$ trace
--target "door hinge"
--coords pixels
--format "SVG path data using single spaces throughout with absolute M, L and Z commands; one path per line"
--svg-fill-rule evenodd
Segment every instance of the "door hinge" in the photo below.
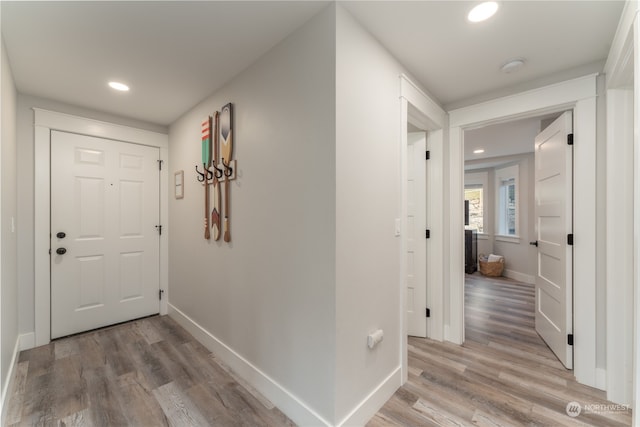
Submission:
M 568 234 L 567 237 L 567 244 L 569 245 L 573 245 L 573 234 Z
M 425 235 L 428 240 L 430 237 L 430 231 L 431 230 L 427 229 Z
M 571 146 L 574 144 L 573 135 L 573 133 L 571 133 L 567 135 L 567 144 Z
M 159 166 L 159 170 L 163 170 L 162 169 L 163 160 L 159 159 L 157 161 Z
M 428 308 L 426 308 L 426 317 L 429 318 L 430 316 L 430 309 Z
M 568 338 L 567 341 L 568 345 L 574 346 L 573 345 L 573 334 L 568 334 Z
M 162 230 L 163 226 L 161 225 L 156 225 L 155 227 L 157 230 L 160 236 L 162 234 Z
M 430 158 L 430 152 L 428 149 L 426 152 L 426 160 L 429 160 Z
M 159 289 L 159 300 L 162 300 L 162 296 L 164 292 L 164 290 L 163 289 Z

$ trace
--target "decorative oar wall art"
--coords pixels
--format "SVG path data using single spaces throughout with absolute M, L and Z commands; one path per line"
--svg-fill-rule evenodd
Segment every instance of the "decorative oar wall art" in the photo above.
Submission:
M 196 170 L 199 182 L 202 182 L 205 189 L 204 202 L 205 215 L 204 222 L 205 230 L 204 239 L 210 239 L 210 227 L 213 228 L 213 238 L 216 242 L 222 235 L 225 242 L 231 242 L 230 215 L 230 181 L 236 179 L 237 162 L 233 158 L 233 107 L 230 102 L 224 106 L 221 113 L 216 111 L 213 117 L 209 116 L 203 120 L 201 128 L 202 132 L 202 164 L 204 169 L 201 173 L 196 164 Z M 211 221 L 209 223 L 209 185 L 213 185 L 213 208 L 210 214 Z M 224 183 L 224 198 L 222 197 L 221 184 Z M 210 154 L 213 150 L 213 158 Z

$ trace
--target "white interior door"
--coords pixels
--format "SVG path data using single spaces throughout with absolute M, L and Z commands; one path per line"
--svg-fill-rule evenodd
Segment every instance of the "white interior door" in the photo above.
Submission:
M 55 338 L 129 320 L 159 312 L 159 235 L 155 226 L 159 224 L 159 148 L 151 147 L 62 132 L 51 131 L 51 337 Z
M 535 322 L 536 330 L 568 370 L 573 368 L 573 347 L 569 343 L 568 337 L 573 334 L 573 290 L 572 269 L 573 265 L 572 246 L 568 244 L 568 236 L 572 231 L 572 174 L 573 158 L 572 145 L 568 145 L 568 134 L 572 133 L 572 112 L 566 112 L 535 138 L 535 210 L 537 245 L 536 301 Z
M 426 134 L 422 132 L 408 133 L 407 162 L 407 274 L 406 278 L 408 335 L 422 337 L 427 337 L 427 320 L 425 311 L 427 306 L 426 257 L 426 163 L 425 155 L 426 151 Z

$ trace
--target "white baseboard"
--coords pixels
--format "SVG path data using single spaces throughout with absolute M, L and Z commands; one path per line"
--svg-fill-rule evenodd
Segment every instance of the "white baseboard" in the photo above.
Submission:
M 237 375 L 262 394 L 298 425 L 305 426 L 331 426 L 331 423 L 327 421 L 290 392 L 206 330 L 174 306 L 168 303 L 169 316 L 184 328 L 213 353 Z
M 526 274 L 511 270 L 505 269 L 503 275 L 506 277 L 522 282 L 530 284 L 535 284 L 535 276 Z
M 401 367 L 399 366 L 384 380 L 359 404 L 337 425 L 337 427 L 358 426 L 364 426 L 379 410 L 391 397 L 400 386 L 402 382 L 401 373 Z
M 15 368 L 17 364 L 17 357 L 19 353 L 19 349 L 20 337 L 18 337 L 15 344 L 9 369 L 6 380 L 4 386 L 1 391 L 0 406 L 0 418 L 2 426 L 6 425 L 6 418 L 7 414 L 6 410 L 8 401 L 7 402 L 7 398 L 13 390 L 14 376 Z
M 601 390 L 606 390 L 607 386 L 607 380 L 606 369 L 600 368 L 596 368 L 595 375 L 595 387 Z
M 35 335 L 34 331 L 29 333 L 19 335 L 18 339 L 19 341 L 19 351 L 27 350 L 35 347 Z

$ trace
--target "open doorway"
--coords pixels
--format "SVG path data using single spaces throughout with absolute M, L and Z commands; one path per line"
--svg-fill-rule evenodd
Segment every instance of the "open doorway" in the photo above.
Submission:
M 408 379 L 408 337 L 410 332 L 408 325 L 408 309 L 415 310 L 420 316 L 420 323 L 426 327 L 426 336 L 438 341 L 443 341 L 445 308 L 443 279 L 444 273 L 443 251 L 445 226 L 442 208 L 445 190 L 441 184 L 444 180 L 444 128 L 446 121 L 446 113 L 405 76 L 401 76 L 400 119 L 400 148 L 401 171 L 399 186 L 400 193 L 399 216 L 396 220 L 396 236 L 400 236 L 400 266 L 399 289 L 401 296 L 401 375 L 402 384 Z M 407 306 L 407 280 L 410 267 L 408 263 L 409 233 L 405 232 L 409 227 L 409 157 L 410 133 L 419 133 L 420 148 L 425 142 L 425 150 L 429 152 L 429 161 L 423 149 L 415 150 L 416 161 L 429 162 L 428 166 L 423 163 L 425 190 L 418 193 L 420 197 L 416 201 L 425 209 L 426 227 L 431 230 L 430 237 L 426 242 L 421 239 L 426 246 L 424 279 L 420 284 L 424 289 L 426 300 L 422 297 L 417 301 L 421 303 L 413 308 Z M 427 317 L 429 307 L 433 308 Z
M 514 348 L 523 343 L 539 348 L 537 354 L 545 354 L 545 343 L 566 369 L 573 368 L 573 350 L 570 339 L 573 333 L 572 276 L 573 267 L 571 242 L 565 239 L 572 231 L 572 150 L 568 138 L 572 131 L 572 114 L 568 112 L 550 114 L 496 124 L 464 131 L 465 170 L 464 179 L 465 207 L 465 334 L 467 339 L 488 345 L 503 345 Z
M 463 132 L 468 130 L 548 113 L 572 110 L 574 132 L 577 141 L 573 148 L 573 172 L 574 176 L 573 209 L 573 232 L 577 237 L 572 248 L 574 259 L 574 283 L 573 304 L 580 310 L 574 310 L 574 374 L 578 382 L 593 387 L 604 389 L 603 351 L 604 333 L 599 325 L 603 325 L 605 315 L 599 303 L 603 299 L 597 297 L 604 288 L 604 282 L 598 279 L 598 273 L 604 264 L 603 257 L 599 257 L 598 234 L 593 232 L 603 225 L 597 214 L 597 199 L 601 194 L 598 177 L 603 163 L 598 161 L 597 129 L 595 125 L 604 119 L 603 114 L 597 114 L 598 108 L 603 105 L 598 97 L 598 78 L 595 74 L 583 77 L 455 110 L 449 112 L 450 205 L 451 217 L 456 220 L 449 223 L 449 248 L 450 266 L 448 273 L 450 282 L 449 295 L 449 327 L 446 335 L 450 341 L 460 344 L 464 342 L 464 271 L 460 267 L 464 262 L 464 230 L 462 226 L 464 214 L 464 204 L 462 194 L 464 175 Z

